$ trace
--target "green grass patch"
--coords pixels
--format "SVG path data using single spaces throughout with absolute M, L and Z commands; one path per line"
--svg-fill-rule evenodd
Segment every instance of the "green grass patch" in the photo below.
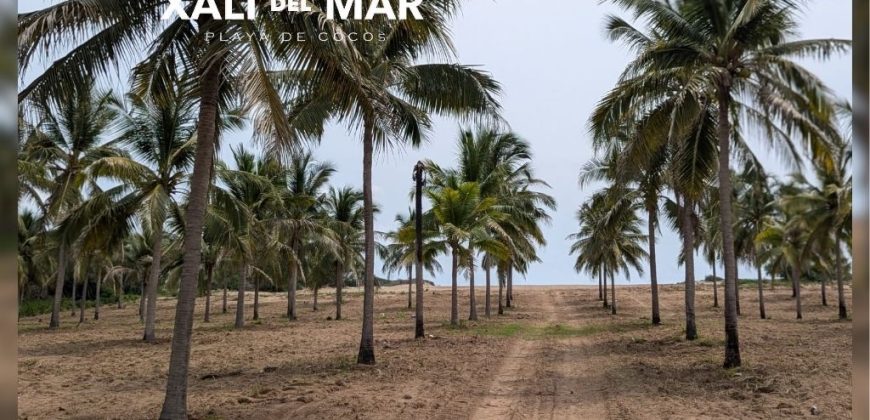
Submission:
M 465 330 L 476 335 L 500 337 L 517 337 L 528 339 L 561 338 L 582 337 L 611 332 L 616 333 L 633 331 L 648 328 L 651 324 L 638 322 L 616 323 L 594 324 L 579 326 L 571 326 L 560 324 L 552 324 L 543 326 L 517 323 L 497 324 L 484 324 L 471 327 L 456 326 L 450 329 L 457 330 Z
M 42 299 L 26 299 L 20 303 L 18 308 L 20 316 L 27 317 L 51 313 L 53 304 L 53 297 Z M 117 303 L 116 297 L 103 295 L 101 298 L 101 307 L 107 307 Z M 71 311 L 73 308 L 73 303 L 71 299 L 67 298 L 63 298 L 61 302 L 61 311 Z M 139 296 L 137 295 L 125 294 L 123 298 L 124 302 L 138 302 Z M 85 308 L 91 308 L 95 306 L 95 300 L 88 300 L 85 304 Z M 78 308 L 80 303 L 77 300 L 75 307 Z

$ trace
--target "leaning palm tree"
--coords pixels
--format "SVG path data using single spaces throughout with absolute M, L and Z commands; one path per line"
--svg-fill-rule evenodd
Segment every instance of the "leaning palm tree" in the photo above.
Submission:
M 642 32 L 623 19 L 612 16 L 606 20 L 611 39 L 624 41 L 639 53 L 626 68 L 617 87 L 604 100 L 592 117 L 599 136 L 616 129 L 625 119 L 625 113 L 641 116 L 664 100 L 687 92 L 714 100 L 717 118 L 720 215 L 725 271 L 725 319 L 726 341 L 725 367 L 740 366 L 736 305 L 736 260 L 732 227 L 730 163 L 734 126 L 750 125 L 762 128 L 769 143 L 789 154 L 793 162 L 799 162 L 792 138 L 799 137 L 818 162 L 831 162 L 826 143 L 831 131 L 830 118 L 832 110 L 824 83 L 792 58 L 811 56 L 823 59 L 848 48 L 850 42 L 841 40 L 793 40 L 797 11 L 796 2 L 789 0 L 736 1 L 718 0 L 688 0 L 672 1 L 642 0 L 611 0 L 648 22 L 649 34 Z

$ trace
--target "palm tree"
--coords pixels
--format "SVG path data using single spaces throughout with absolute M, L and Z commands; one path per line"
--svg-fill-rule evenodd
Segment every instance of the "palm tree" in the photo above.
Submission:
M 740 365 L 736 307 L 736 257 L 734 247 L 730 167 L 731 147 L 735 137 L 733 127 L 745 123 L 763 128 L 769 142 L 785 151 L 796 152 L 791 135 L 798 134 L 817 161 L 829 160 L 826 143 L 831 131 L 829 120 L 832 113 L 825 86 L 819 79 L 791 58 L 812 56 L 824 59 L 848 48 L 850 42 L 839 40 L 792 40 L 798 7 L 790 0 L 732 1 L 685 0 L 673 2 L 650 0 L 613 0 L 617 4 L 633 11 L 636 18 L 647 20 L 652 35 L 647 35 L 619 17 L 609 17 L 607 23 L 610 38 L 624 41 L 640 54 L 628 65 L 616 89 L 607 96 L 592 118 L 600 130 L 614 130 L 624 119 L 624 113 L 641 114 L 683 91 L 698 97 L 707 97 L 715 100 L 717 112 L 720 218 L 725 270 L 725 308 L 726 351 L 724 366 L 728 368 Z M 682 77 L 690 83 L 673 84 Z M 740 116 L 739 121 L 732 121 L 732 113 Z M 797 110 L 812 110 L 808 115 Z M 800 160 L 791 154 L 792 161 Z
M 497 222 L 505 217 L 495 199 L 481 197 L 478 184 L 471 182 L 461 182 L 453 187 L 449 186 L 429 189 L 427 195 L 432 205 L 432 213 L 440 227 L 441 233 L 451 250 L 452 256 L 451 285 L 451 325 L 458 325 L 458 298 L 457 279 L 459 267 L 466 267 L 471 272 L 474 268 L 474 249 L 483 249 L 492 253 L 505 253 L 505 246 L 491 235 L 492 231 L 503 233 Z M 473 278 L 473 274 L 469 274 L 471 301 L 470 319 L 476 318 Z
M 626 198 L 622 195 L 622 188 L 616 185 L 593 195 L 592 199 L 581 207 L 577 214 L 580 231 L 568 237 L 573 241 L 571 252 L 580 254 L 574 268 L 578 270 L 594 267 L 603 271 L 605 281 L 609 273 L 611 281 L 611 297 L 610 308 L 613 315 L 617 314 L 615 275 L 621 271 L 628 274 L 631 268 L 642 274 L 642 261 L 650 256 L 640 245 L 648 239 L 642 232 L 637 211 L 642 209 L 643 205 Z M 591 257 L 581 257 L 587 251 Z
M 291 321 L 296 320 L 296 292 L 300 270 L 299 261 L 303 260 L 301 245 L 304 241 L 310 238 L 324 237 L 319 208 L 323 191 L 336 169 L 330 162 L 318 162 L 310 152 L 301 152 L 291 155 L 284 174 L 276 182 L 281 191 L 282 206 L 278 211 L 283 225 L 281 247 L 288 262 L 288 297 L 287 318 Z
M 816 164 L 815 169 L 818 186 L 804 181 L 805 190 L 798 194 L 784 197 L 784 205 L 795 207 L 800 217 L 805 220 L 811 229 L 802 255 L 805 259 L 815 246 L 822 250 L 833 249 L 834 276 L 837 282 L 839 319 L 847 319 L 847 310 L 843 289 L 842 242 L 851 243 L 852 187 L 851 166 L 851 139 L 839 139 L 832 152 L 836 163 L 832 168 Z M 822 285 L 824 297 L 824 279 Z
M 763 293 L 762 270 L 763 261 L 756 246 L 755 239 L 764 228 L 765 221 L 774 215 L 775 207 L 775 201 L 769 187 L 768 177 L 760 166 L 756 164 L 750 164 L 737 176 L 740 186 L 737 190 L 738 197 L 736 201 L 738 207 L 735 231 L 736 244 L 744 244 L 739 248 L 746 248 L 749 258 L 756 267 L 757 273 L 757 285 L 759 301 L 759 312 L 761 320 L 766 318 Z
M 36 116 L 39 122 L 26 140 L 24 147 L 31 163 L 45 167 L 47 172 L 39 174 L 34 171 L 28 171 L 35 183 L 30 183 L 31 192 L 37 188 L 44 191 L 47 197 L 41 205 L 45 210 L 45 216 L 54 227 L 60 225 L 68 214 L 83 202 L 82 189 L 89 183 L 91 168 L 94 163 L 105 157 L 121 155 L 114 142 L 104 142 L 104 137 L 111 130 L 116 117 L 111 93 L 94 90 L 92 83 L 85 83 L 69 93 L 53 98 L 36 98 L 26 101 L 25 108 Z M 57 328 L 60 322 L 59 314 L 65 277 L 73 239 L 81 232 L 57 231 L 57 273 L 52 311 L 49 328 Z
M 152 260 L 145 295 L 146 302 L 144 342 L 155 343 L 156 301 L 162 269 L 161 263 L 164 250 L 164 227 L 170 208 L 187 180 L 187 174 L 193 162 L 195 143 L 195 122 L 194 101 L 187 92 L 178 88 L 159 98 L 144 98 L 134 94 L 128 95 L 128 108 L 120 112 L 121 141 L 130 148 L 134 156 L 127 157 L 117 156 L 105 157 L 95 162 L 92 172 L 96 178 L 110 178 L 133 185 L 134 189 L 126 199 L 138 201 L 140 220 L 146 231 L 150 232 Z
M 200 261 L 201 234 L 207 205 L 209 181 L 218 131 L 217 124 L 219 110 L 227 105 L 232 88 L 266 127 L 257 131 L 285 146 L 292 146 L 296 137 L 283 117 L 285 108 L 268 70 L 275 64 L 292 68 L 311 65 L 315 71 L 305 71 L 306 77 L 315 86 L 330 85 L 337 96 L 352 88 L 352 83 L 331 83 L 338 68 L 355 68 L 347 63 L 352 54 L 346 43 L 328 41 L 344 30 L 335 22 L 325 19 L 324 7 L 318 7 L 317 12 L 295 13 L 270 13 L 268 2 L 259 2 L 256 20 L 216 20 L 205 14 L 194 22 L 180 18 L 163 20 L 165 1 L 148 0 L 140 2 L 86 3 L 63 1 L 40 10 L 18 15 L 19 70 L 23 73 L 29 68 L 35 56 L 53 57 L 60 51 L 74 51 L 55 60 L 19 93 L 19 99 L 45 97 L 48 92 L 69 92 L 111 69 L 132 51 L 147 51 L 146 58 L 133 69 L 138 90 L 160 92 L 172 84 L 182 68 L 194 72 L 196 90 L 199 94 L 198 139 L 189 191 L 189 204 L 186 208 L 187 234 L 182 248 L 183 262 L 166 393 L 161 418 L 185 418 L 187 411 L 187 379 L 193 318 Z M 318 40 L 321 33 L 326 33 L 325 42 L 283 42 L 282 35 L 286 31 L 306 34 L 307 40 Z M 206 34 L 243 32 L 252 36 L 218 44 Z M 317 66 L 322 62 L 330 62 L 331 66 Z
M 332 258 L 336 291 L 335 320 L 342 320 L 342 289 L 344 285 L 346 276 L 346 269 L 356 266 L 353 260 L 358 256 L 362 244 L 361 235 L 363 228 L 363 211 L 362 206 L 363 196 L 361 191 L 348 187 L 337 189 L 331 187 L 323 202 L 324 211 L 330 222 L 330 229 L 336 234 L 338 245 L 338 253 Z
M 801 253 L 806 240 L 805 232 L 806 227 L 800 218 L 786 216 L 786 220 L 770 220 L 764 229 L 756 238 L 757 246 L 767 250 L 765 259 L 783 259 L 791 269 L 791 277 L 795 298 L 797 319 L 802 319 L 801 296 L 801 288 L 800 281 L 803 263 Z
M 384 40 L 351 42 L 358 55 L 353 65 L 354 74 L 346 77 L 345 89 L 336 89 L 327 83 L 304 85 L 316 87 L 313 91 L 299 96 L 290 103 L 291 124 L 302 134 L 319 138 L 326 120 L 335 119 L 359 130 L 363 141 L 363 184 L 365 223 L 365 251 L 363 321 L 358 360 L 360 364 L 375 364 L 373 332 L 375 239 L 372 188 L 372 159 L 376 148 L 385 150 L 397 143 L 421 144 L 431 123 L 429 116 L 436 113 L 465 119 L 473 117 L 494 117 L 500 108 L 493 96 L 499 92 L 499 86 L 488 74 L 473 68 L 456 64 L 415 64 L 422 57 L 450 57 L 454 56 L 446 24 L 458 8 L 458 0 L 421 3 L 419 9 L 423 19 L 372 22 L 378 31 L 385 34 Z M 358 22 L 340 22 L 353 29 Z M 299 75 L 294 72 L 286 76 L 292 78 Z

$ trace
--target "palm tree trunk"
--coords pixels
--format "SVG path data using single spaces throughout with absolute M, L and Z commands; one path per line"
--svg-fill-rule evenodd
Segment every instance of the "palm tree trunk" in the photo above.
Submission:
M 504 279 L 504 275 L 502 270 L 497 270 L 498 284 L 498 293 L 499 297 L 498 302 L 498 314 L 503 316 L 504 312 L 503 299 Z
M 603 279 L 603 307 L 605 308 L 609 308 L 608 290 L 607 281 L 606 275 L 604 273 L 602 269 L 599 273 L 600 280 L 601 279 Z
M 118 278 L 118 282 L 117 305 L 117 309 L 123 309 L 124 291 L 124 279 L 127 274 L 121 274 Z
M 374 150 L 374 125 L 370 118 L 365 118 L 364 124 L 363 179 L 364 243 L 365 252 L 364 269 L 364 283 L 363 320 L 357 363 L 371 365 L 375 364 L 374 342 L 374 266 L 375 260 L 374 215 L 372 184 L 372 162 Z
M 140 287 L 139 315 L 140 323 L 144 323 L 145 307 L 147 303 L 147 300 L 145 291 L 147 287 L 147 283 L 146 276 L 139 272 L 140 280 L 141 278 Z
M 600 301 L 604 300 L 603 294 L 602 279 L 601 273 L 598 273 L 598 300 Z
M 507 278 L 507 288 L 506 292 L 507 296 L 506 301 L 506 307 L 511 308 L 513 304 L 512 283 L 513 266 L 513 262 L 511 260 L 508 265 Z
M 52 312 L 49 325 L 49 329 L 57 329 L 60 325 L 60 313 L 66 268 L 66 246 L 62 241 L 58 248 L 58 262 Z M 75 303 L 75 284 L 73 283 L 72 291 L 73 299 L 73 308 Z
M 335 266 L 336 268 L 336 276 L 335 280 L 336 284 L 336 309 L 336 313 L 335 320 L 341 320 L 342 318 L 341 310 L 342 304 L 342 290 L 344 281 L 344 277 L 342 265 L 340 262 L 336 262 Z
M 209 263 L 206 268 L 207 274 L 206 299 L 205 303 L 204 320 L 206 323 L 210 322 L 210 316 L 211 300 L 213 279 L 214 263 Z
M 651 290 L 652 312 L 652 324 L 657 325 L 661 324 L 658 291 L 657 276 L 656 249 L 655 245 L 656 241 L 655 231 L 656 217 L 655 209 L 651 207 L 648 211 L 648 229 L 649 251 L 649 262 L 650 268 Z
M 240 272 L 240 278 L 237 290 L 237 303 L 234 328 L 243 328 L 245 323 L 245 317 L 244 313 L 246 284 L 247 280 L 247 264 L 242 262 L 242 268 Z
M 228 299 L 228 283 L 227 285 L 228 280 L 226 274 L 223 279 L 223 284 L 222 305 L 222 313 L 225 314 L 228 312 L 228 307 L 227 303 Z
M 837 236 L 835 248 L 835 273 L 838 292 L 838 307 L 839 319 L 843 320 L 847 319 L 848 315 L 844 293 L 843 279 L 842 272 L 841 249 L 840 238 Z
M 683 196 L 683 206 L 681 211 L 684 242 L 685 286 L 685 304 L 686 340 L 695 340 L 697 337 L 697 332 L 695 316 L 695 284 L 694 261 L 694 242 L 695 242 L 693 221 L 692 218 L 694 209 L 692 200 Z
M 88 273 L 85 273 L 82 280 L 82 286 L 80 299 L 79 304 L 80 302 L 79 309 L 79 322 L 80 324 L 85 322 L 85 309 L 87 293 Z
M 758 282 L 757 286 L 758 290 L 759 303 L 760 319 L 766 319 L 763 291 L 762 276 L 762 272 L 761 263 L 758 261 L 756 261 L 757 267 L 757 277 L 758 275 L 757 282 Z
M 290 262 L 290 274 L 288 282 L 288 298 L 287 317 L 289 321 L 293 321 L 297 319 L 296 296 L 298 281 L 299 268 L 296 262 Z
M 424 318 L 423 307 L 424 301 L 423 268 L 423 229 L 422 218 L 423 172 L 425 168 L 421 161 L 415 167 L 415 222 L 415 258 L 416 262 L 415 267 L 416 295 L 415 330 L 415 338 L 422 338 L 425 336 L 424 327 Z
M 723 257 L 725 272 L 725 331 L 726 341 L 723 367 L 728 368 L 740 367 L 741 363 L 738 329 L 738 321 L 736 289 L 737 272 L 733 233 L 732 200 L 732 185 L 730 175 L 730 151 L 731 129 L 730 115 L 731 95 L 731 76 L 726 74 L 720 84 L 718 91 L 718 112 L 719 168 L 718 172 L 720 207 L 720 227 L 723 245 Z
M 260 279 L 260 275 L 255 276 L 255 280 L 254 301 L 253 316 L 253 320 L 259 320 L 259 299 Z
M 145 316 L 145 328 L 143 340 L 149 343 L 153 343 L 156 341 L 155 332 L 156 316 L 157 296 L 157 292 L 159 281 L 159 277 L 161 270 L 162 248 L 162 239 L 163 231 L 159 229 L 154 232 L 154 236 L 152 246 L 152 259 L 146 293 L 147 297 Z
M 485 272 L 485 315 L 487 318 L 491 318 L 491 268 L 487 265 Z
M 616 316 L 617 312 L 616 294 L 615 287 L 615 277 L 613 272 L 610 273 L 611 285 L 611 314 Z
M 97 269 L 95 301 L 94 320 L 99 320 L 100 314 L 100 306 L 101 304 L 100 297 L 102 281 L 102 277 L 100 274 L 99 269 Z
M 740 305 L 740 283 L 739 268 L 739 264 L 735 264 L 735 284 L 734 288 L 736 312 L 738 316 L 742 315 Z
M 458 261 L 457 251 L 454 247 L 452 254 L 451 277 L 452 281 L 451 286 L 451 318 L 450 323 L 454 326 L 458 325 L 458 296 L 457 283 Z
M 796 319 L 802 319 L 801 295 L 800 280 L 800 261 L 792 265 L 792 277 L 793 287 L 795 292 L 796 306 Z
M 476 304 L 475 284 L 474 283 L 475 277 L 475 273 L 474 254 L 471 246 L 469 244 L 469 279 L 470 308 L 469 321 L 477 321 L 478 319 Z
M 714 302 L 713 307 L 719 307 L 718 294 L 717 279 L 716 266 L 716 262 L 714 258 L 714 261 L 712 265 L 713 275 L 713 287 L 714 295 L 713 293 Z
M 413 274 L 412 272 L 413 268 L 410 264 L 407 268 L 408 282 L 408 309 L 411 309 L 413 305 L 412 298 L 412 292 Z
M 220 83 L 221 64 L 220 58 L 209 62 L 202 71 L 199 83 L 200 105 L 197 127 L 197 143 L 193 171 L 189 183 L 188 204 L 185 213 L 185 233 L 182 246 L 183 261 L 172 340 L 166 392 L 160 418 L 174 420 L 187 418 L 187 395 L 188 373 L 194 312 L 196 303 L 197 281 L 201 260 L 201 250 L 203 223 L 208 200 L 208 192 L 213 162 Z

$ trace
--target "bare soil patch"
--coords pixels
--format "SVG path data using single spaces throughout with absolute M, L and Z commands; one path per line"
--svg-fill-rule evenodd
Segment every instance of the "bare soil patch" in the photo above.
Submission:
M 605 311 L 597 299 L 597 287 L 515 287 L 516 307 L 487 321 L 480 306 L 481 321 L 452 329 L 444 323 L 449 317 L 450 289 L 429 287 L 426 296 L 426 329 L 433 338 L 413 340 L 413 311 L 407 308 L 407 290 L 403 286 L 381 289 L 376 298 L 376 367 L 355 366 L 360 329 L 362 296 L 358 290 L 349 290 L 343 312 L 347 319 L 333 322 L 332 294 L 320 293 L 320 311 L 311 311 L 311 293 L 300 292 L 299 321 L 285 320 L 286 298 L 283 294 L 261 296 L 260 322 L 250 321 L 244 330 L 233 330 L 234 303 L 221 315 L 218 293 L 213 298 L 212 323 L 201 323 L 204 299 L 198 302 L 190 376 L 189 406 L 195 419 L 270 418 L 440 418 L 773 418 L 810 416 L 813 405 L 821 418 L 848 418 L 851 414 L 851 321 L 837 321 L 835 294 L 828 307 L 821 306 L 818 287 L 804 288 L 804 320 L 795 320 L 790 289 L 765 290 L 768 320 L 759 320 L 754 287 L 741 290 L 740 334 L 744 367 L 727 371 L 721 368 L 724 334 L 721 308 L 712 308 L 712 287 L 700 284 L 696 303 L 700 340 L 683 341 L 683 289 L 679 286 L 661 287 L 663 326 L 649 326 L 649 287 L 617 287 L 618 316 Z M 135 303 L 120 310 L 108 305 L 101 312 L 101 320 L 76 325 L 77 319 L 64 312 L 60 331 L 46 331 L 48 316 L 25 318 L 18 323 L 18 412 L 21 419 L 96 418 L 145 419 L 158 416 L 166 376 L 174 301 L 166 299 L 159 301 L 158 344 L 144 344 Z M 467 289 L 461 291 L 461 314 L 467 316 Z

